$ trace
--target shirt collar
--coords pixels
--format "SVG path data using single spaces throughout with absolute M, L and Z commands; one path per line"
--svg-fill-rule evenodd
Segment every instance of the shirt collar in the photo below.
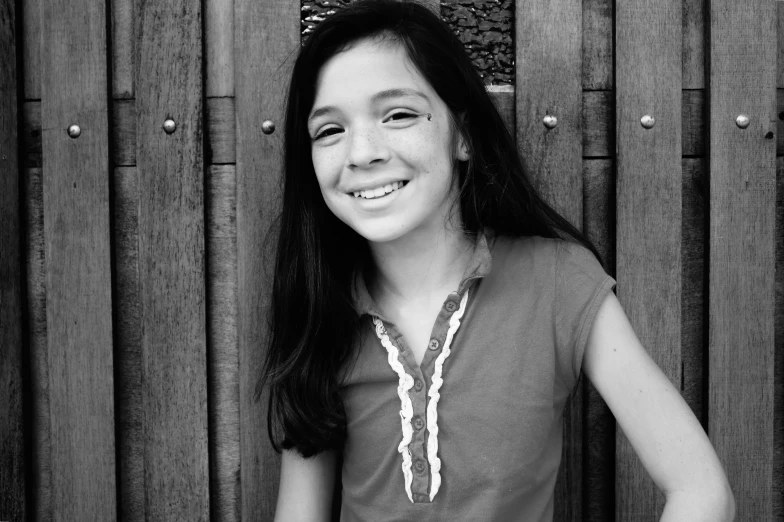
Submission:
M 474 280 L 486 276 L 490 271 L 492 263 L 490 248 L 494 238 L 490 229 L 480 231 L 477 235 L 474 245 L 472 256 L 465 270 L 456 294 L 462 296 Z M 352 297 L 355 309 L 360 316 L 368 314 L 376 316 L 386 321 L 384 317 L 378 310 L 375 303 L 369 293 L 363 275 L 363 271 L 360 266 L 355 272 L 352 288 Z

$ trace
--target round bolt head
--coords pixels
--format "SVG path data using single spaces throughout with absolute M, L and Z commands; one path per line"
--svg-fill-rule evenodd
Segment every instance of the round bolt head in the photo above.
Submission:
M 270 120 L 265 120 L 262 124 L 262 132 L 267 135 L 272 134 L 275 130 L 275 123 Z
M 79 126 L 75 124 L 73 124 L 69 126 L 67 131 L 69 136 L 73 139 L 75 139 L 79 137 L 81 133 L 81 130 Z
M 652 116 L 648 115 L 644 115 L 641 119 L 641 124 L 644 128 L 649 129 L 651 129 L 655 124 L 655 120 Z
M 543 120 L 543 122 L 544 126 L 550 129 L 556 127 L 557 123 L 557 118 L 554 116 L 550 115 L 546 115 Z
M 173 119 L 169 119 L 164 120 L 163 127 L 164 131 L 168 134 L 172 134 L 176 129 L 176 124 Z
M 744 129 L 748 127 L 750 123 L 750 120 L 748 116 L 741 114 L 736 119 L 736 123 L 739 128 Z

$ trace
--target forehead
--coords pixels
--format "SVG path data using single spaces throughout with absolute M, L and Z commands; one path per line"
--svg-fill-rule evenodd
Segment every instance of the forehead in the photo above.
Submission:
M 393 41 L 361 40 L 348 49 L 335 55 L 326 62 L 319 72 L 317 80 L 314 108 L 326 104 L 330 105 L 370 98 L 375 93 L 392 88 L 397 89 L 412 89 L 420 91 L 430 97 L 436 94 L 410 61 L 402 45 Z

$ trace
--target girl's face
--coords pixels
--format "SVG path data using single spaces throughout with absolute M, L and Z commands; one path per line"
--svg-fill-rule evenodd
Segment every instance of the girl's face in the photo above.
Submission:
M 308 131 L 312 140 L 311 152 L 314 169 L 326 204 L 335 215 L 368 241 L 377 242 L 393 241 L 416 231 L 429 233 L 441 231 L 445 227 L 450 207 L 457 193 L 452 167 L 449 115 L 446 105 L 411 63 L 401 45 L 363 40 L 327 61 L 319 73 L 314 104 L 309 116 Z M 461 141 L 458 147 L 458 159 L 468 159 Z

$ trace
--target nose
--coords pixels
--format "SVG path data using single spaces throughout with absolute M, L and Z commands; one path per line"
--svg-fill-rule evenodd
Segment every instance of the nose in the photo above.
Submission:
M 367 167 L 374 163 L 385 162 L 389 157 L 389 152 L 384 135 L 376 127 L 372 126 L 364 126 L 349 133 L 349 146 L 347 160 L 349 167 L 361 168 L 362 167 Z

